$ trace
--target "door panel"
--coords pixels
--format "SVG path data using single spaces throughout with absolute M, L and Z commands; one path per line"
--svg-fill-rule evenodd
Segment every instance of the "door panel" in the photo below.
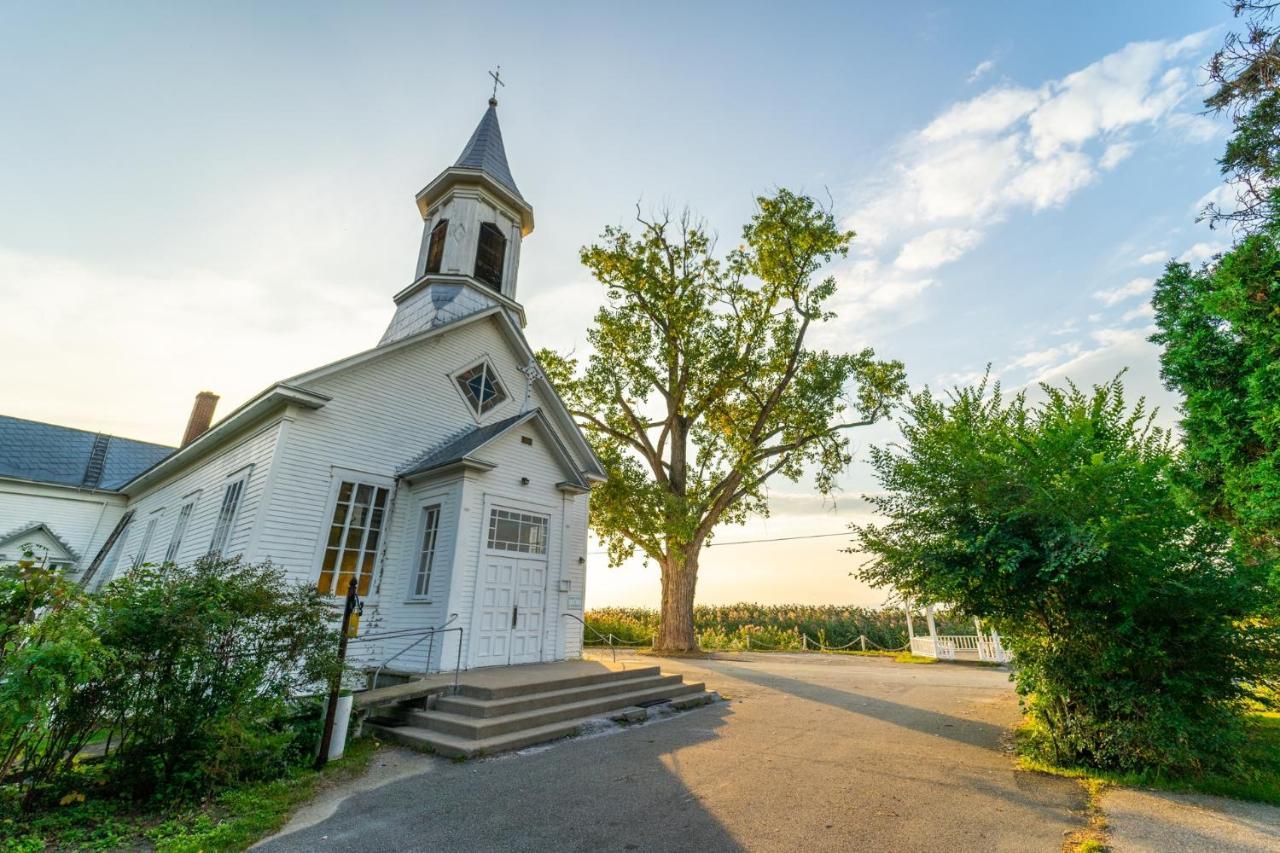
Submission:
M 517 560 L 489 556 L 483 562 L 478 593 L 480 604 L 475 640 L 476 644 L 475 666 L 503 665 L 509 662 L 511 632 L 511 616 L 514 603 Z
M 518 608 L 516 622 L 511 639 L 511 663 L 535 662 L 541 659 L 541 646 L 543 630 L 546 575 L 546 564 L 540 561 L 519 560 L 516 570 L 515 600 Z

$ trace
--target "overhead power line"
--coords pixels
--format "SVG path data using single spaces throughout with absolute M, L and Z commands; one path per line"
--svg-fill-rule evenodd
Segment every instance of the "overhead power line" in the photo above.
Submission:
M 843 532 L 798 535 L 747 540 L 738 540 L 708 543 L 706 547 L 720 547 L 734 545 L 755 544 L 788 541 L 846 536 L 852 536 L 851 531 L 842 531 Z M 608 553 L 605 551 L 589 551 L 588 555 L 602 555 Z

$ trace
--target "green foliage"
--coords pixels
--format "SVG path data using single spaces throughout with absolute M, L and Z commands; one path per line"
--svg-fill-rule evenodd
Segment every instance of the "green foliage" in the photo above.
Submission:
M 155 849 L 164 853 L 197 853 L 201 851 L 244 850 L 283 825 L 290 812 L 313 795 L 318 785 L 356 776 L 365 768 L 379 745 L 371 738 L 352 741 L 342 759 L 332 761 L 320 772 L 311 771 L 309 765 L 292 768 L 280 779 L 239 785 L 198 801 L 159 798 L 142 803 L 90 791 L 87 800 L 35 813 L 22 813 L 14 802 L 0 799 L 0 851 L 7 853 L 33 853 L 47 849 L 88 850 Z
M 1272 197 L 1280 178 L 1280 95 L 1276 92 L 1280 81 L 1280 29 L 1275 26 L 1274 14 L 1277 6 L 1272 0 L 1234 0 L 1231 4 L 1236 17 L 1248 15 L 1248 22 L 1243 32 L 1229 32 L 1207 66 L 1209 83 L 1215 88 L 1204 104 L 1212 111 L 1229 115 L 1234 123 L 1233 132 L 1219 165 L 1236 195 L 1236 204 L 1226 209 L 1211 201 L 1201 213 L 1213 225 L 1229 223 L 1247 235 L 1273 219 L 1278 212 Z
M 806 344 L 809 332 L 834 318 L 827 305 L 837 286 L 834 278 L 813 279 L 833 259 L 846 256 L 852 236 L 809 197 L 783 190 L 757 200 L 756 212 L 743 230 L 742 243 L 720 259 L 706 230 L 688 217 L 640 221 L 639 235 L 618 227 L 606 227 L 600 243 L 583 249 L 580 258 L 607 292 L 589 335 L 593 353 L 582 369 L 574 359 L 543 351 L 538 358 L 592 442 L 610 478 L 592 491 L 591 522 L 616 565 L 638 549 L 663 567 L 664 610 L 685 624 L 664 623 L 669 647 L 689 647 L 693 640 L 688 615 L 696 585 L 697 555 L 718 525 L 769 512 L 764 486 L 775 475 L 794 481 L 811 471 L 821 492 L 827 493 L 850 460 L 845 430 L 885 417 L 906 387 L 901 363 L 876 360 L 871 349 L 846 354 L 814 349 Z
M 119 662 L 108 700 L 115 743 L 111 759 L 119 783 L 141 798 L 162 790 L 167 794 L 197 793 L 253 779 L 270 778 L 283 772 L 300 729 L 287 723 L 297 711 L 291 698 L 331 674 L 336 643 L 327 603 L 310 586 L 287 583 L 282 571 L 269 565 L 247 565 L 235 559 L 204 558 L 188 566 L 143 566 L 110 583 L 101 594 L 102 640 Z
M 740 603 L 726 606 L 699 605 L 694 608 L 694 625 L 703 649 L 745 649 L 748 634 L 755 645 L 791 649 L 802 649 L 801 634 L 832 648 L 853 644 L 859 636 L 867 636 L 869 648 L 895 649 L 906 645 L 905 614 L 899 610 L 882 610 L 849 606 L 815 605 L 767 605 Z M 644 644 L 654 638 L 661 617 L 657 609 L 609 607 L 586 611 L 585 622 L 602 635 L 611 634 L 625 643 Z M 943 613 L 936 616 L 940 633 L 966 633 L 973 627 L 971 622 Z M 590 632 L 586 632 L 587 641 L 594 644 L 601 642 Z
M 1200 522 L 1174 482 L 1178 463 L 1165 434 L 1151 426 L 1141 407 L 1128 409 L 1119 379 L 1087 392 L 1043 387 L 1046 402 L 1031 407 L 1021 394 L 1006 403 L 997 385 L 962 388 L 939 400 L 927 391 L 911 396 L 899 445 L 873 449 L 872 460 L 884 493 L 869 498 L 887 522 L 858 529 L 859 545 L 875 559 L 858 572 L 863 579 L 923 601 L 946 601 L 995 625 L 1016 657 L 1015 683 L 1033 720 L 1043 725 L 1054 760 L 1113 769 L 1193 770 L 1228 760 L 1240 737 L 1239 717 L 1251 687 L 1275 676 L 1276 633 L 1251 619 L 1266 591 L 1260 572 L 1233 559 L 1223 534 Z
M 100 642 L 96 611 L 76 585 L 66 582 L 59 573 L 37 566 L 0 566 L 0 679 L 0 779 L 14 777 L 28 799 L 53 778 L 70 770 L 72 756 L 91 738 L 101 721 L 104 679 L 115 663 L 113 654 Z
M 1276 220 L 1226 253 L 1216 263 L 1194 270 L 1186 264 L 1171 263 L 1156 285 L 1153 302 L 1159 331 L 1150 339 L 1163 347 L 1160 360 L 1165 384 L 1183 395 L 1182 417 L 1188 484 L 1206 518 L 1229 527 L 1249 559 L 1276 565 L 1280 560 L 1280 220 Z

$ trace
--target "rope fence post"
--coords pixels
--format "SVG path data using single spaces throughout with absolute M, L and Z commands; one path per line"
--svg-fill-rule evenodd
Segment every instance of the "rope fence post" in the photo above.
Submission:
M 866 639 L 865 635 L 860 635 L 859 640 L 860 638 L 861 650 L 862 652 L 866 652 Z

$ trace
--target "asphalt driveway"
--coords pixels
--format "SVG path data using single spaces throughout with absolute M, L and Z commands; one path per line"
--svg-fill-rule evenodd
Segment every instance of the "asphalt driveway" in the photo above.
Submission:
M 260 848 L 271 851 L 506 850 L 734 850 L 1059 851 L 1066 835 L 1085 826 L 1082 792 L 1073 781 L 1014 770 L 1005 737 L 1020 715 L 1005 671 L 947 664 L 909 665 L 882 658 L 758 654 L 708 661 L 661 660 L 664 670 L 682 672 L 727 696 L 727 701 L 638 727 L 567 741 L 513 755 L 458 764 L 392 749 L 380 754 L 367 777 L 343 790 L 327 792 Z

